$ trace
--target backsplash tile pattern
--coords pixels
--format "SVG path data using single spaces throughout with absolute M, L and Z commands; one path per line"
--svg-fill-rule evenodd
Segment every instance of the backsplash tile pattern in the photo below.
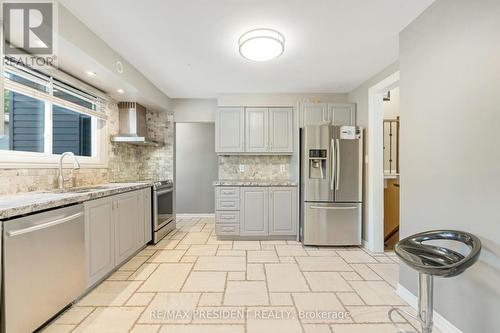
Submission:
M 145 179 L 173 179 L 173 175 L 174 161 L 173 157 L 174 151 L 174 117 L 173 113 L 159 112 L 152 112 L 148 111 L 147 115 L 148 131 L 148 136 L 154 140 L 160 142 L 164 142 L 163 146 L 156 148 L 151 148 L 145 157 L 146 162 L 145 173 Z
M 235 156 L 219 156 L 219 180 L 226 180 L 290 180 L 290 169 L 291 157 L 281 155 L 273 156 L 261 155 L 257 156 L 243 155 L 239 155 Z M 239 166 L 243 164 L 244 171 L 240 172 Z
M 66 187 L 81 186 L 86 186 L 111 182 L 124 182 L 158 178 L 173 179 L 173 142 L 174 132 L 173 115 L 169 113 L 147 110 L 148 133 L 152 138 L 165 144 L 159 147 L 137 146 L 125 144 L 108 143 L 108 167 L 92 169 L 85 168 L 78 170 L 65 169 L 65 178 L 73 173 L 73 183 L 67 182 Z M 58 168 L 42 169 L 27 169 L 0 169 L 0 194 L 11 194 L 42 190 L 51 190 L 57 188 Z M 108 104 L 106 110 L 108 117 L 107 123 L 109 136 L 118 134 L 119 130 L 118 107 L 114 102 Z M 105 138 L 110 143 L 110 137 Z

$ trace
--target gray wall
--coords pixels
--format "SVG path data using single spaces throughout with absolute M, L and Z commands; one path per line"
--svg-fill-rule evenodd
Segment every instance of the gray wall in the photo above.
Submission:
M 175 122 L 215 122 L 215 113 L 217 106 L 217 99 L 172 99 L 171 107 L 175 115 Z
M 215 151 L 215 128 L 213 123 L 176 123 L 176 210 L 178 214 L 207 214 L 214 213 L 214 189 L 211 183 L 218 178 L 218 160 Z
M 403 237 L 425 230 L 442 228 L 464 230 L 478 235 L 483 243 L 483 252 L 477 264 L 456 278 L 436 279 L 435 294 L 435 307 L 438 312 L 465 333 L 498 332 L 500 327 L 500 135 L 500 0 L 438 0 L 400 34 L 401 146 L 401 232 Z M 402 264 L 399 283 L 416 294 L 416 275 Z

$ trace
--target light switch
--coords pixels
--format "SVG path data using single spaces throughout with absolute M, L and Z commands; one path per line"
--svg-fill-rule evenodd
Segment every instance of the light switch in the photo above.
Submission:
M 244 172 L 245 170 L 245 166 L 243 164 L 239 164 L 239 172 Z
M 286 170 L 286 165 L 282 164 L 280 166 L 280 172 L 284 173 Z

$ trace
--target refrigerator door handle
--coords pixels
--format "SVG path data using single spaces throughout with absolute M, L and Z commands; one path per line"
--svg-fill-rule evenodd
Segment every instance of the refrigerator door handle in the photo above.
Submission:
M 339 190 L 340 176 L 340 140 L 338 139 L 336 139 L 336 150 L 335 148 L 336 154 L 336 171 L 335 182 L 336 190 Z
M 333 192 L 334 188 L 334 182 L 336 169 L 337 167 L 335 161 L 336 150 L 335 148 L 334 139 L 331 139 L 331 171 L 330 184 L 330 188 Z
M 339 206 L 335 207 L 329 206 L 312 206 L 309 208 L 313 209 L 317 209 L 334 210 L 349 210 L 356 209 L 359 207 L 355 206 Z

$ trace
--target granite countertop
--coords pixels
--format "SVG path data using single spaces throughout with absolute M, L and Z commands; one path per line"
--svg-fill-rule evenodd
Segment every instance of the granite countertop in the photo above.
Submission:
M 217 180 L 213 182 L 213 186 L 248 186 L 265 187 L 270 186 L 268 187 L 274 186 L 278 187 L 281 186 L 285 186 L 294 187 L 299 185 L 295 182 L 288 180 Z
M 70 189 L 65 192 L 49 191 L 43 191 L 13 194 L 14 195 L 0 195 L 0 220 L 10 219 L 10 218 L 48 209 L 55 208 L 71 204 L 78 203 L 98 198 L 144 188 L 151 187 L 154 182 L 148 181 L 143 182 L 123 183 L 115 183 L 103 184 L 79 188 Z

